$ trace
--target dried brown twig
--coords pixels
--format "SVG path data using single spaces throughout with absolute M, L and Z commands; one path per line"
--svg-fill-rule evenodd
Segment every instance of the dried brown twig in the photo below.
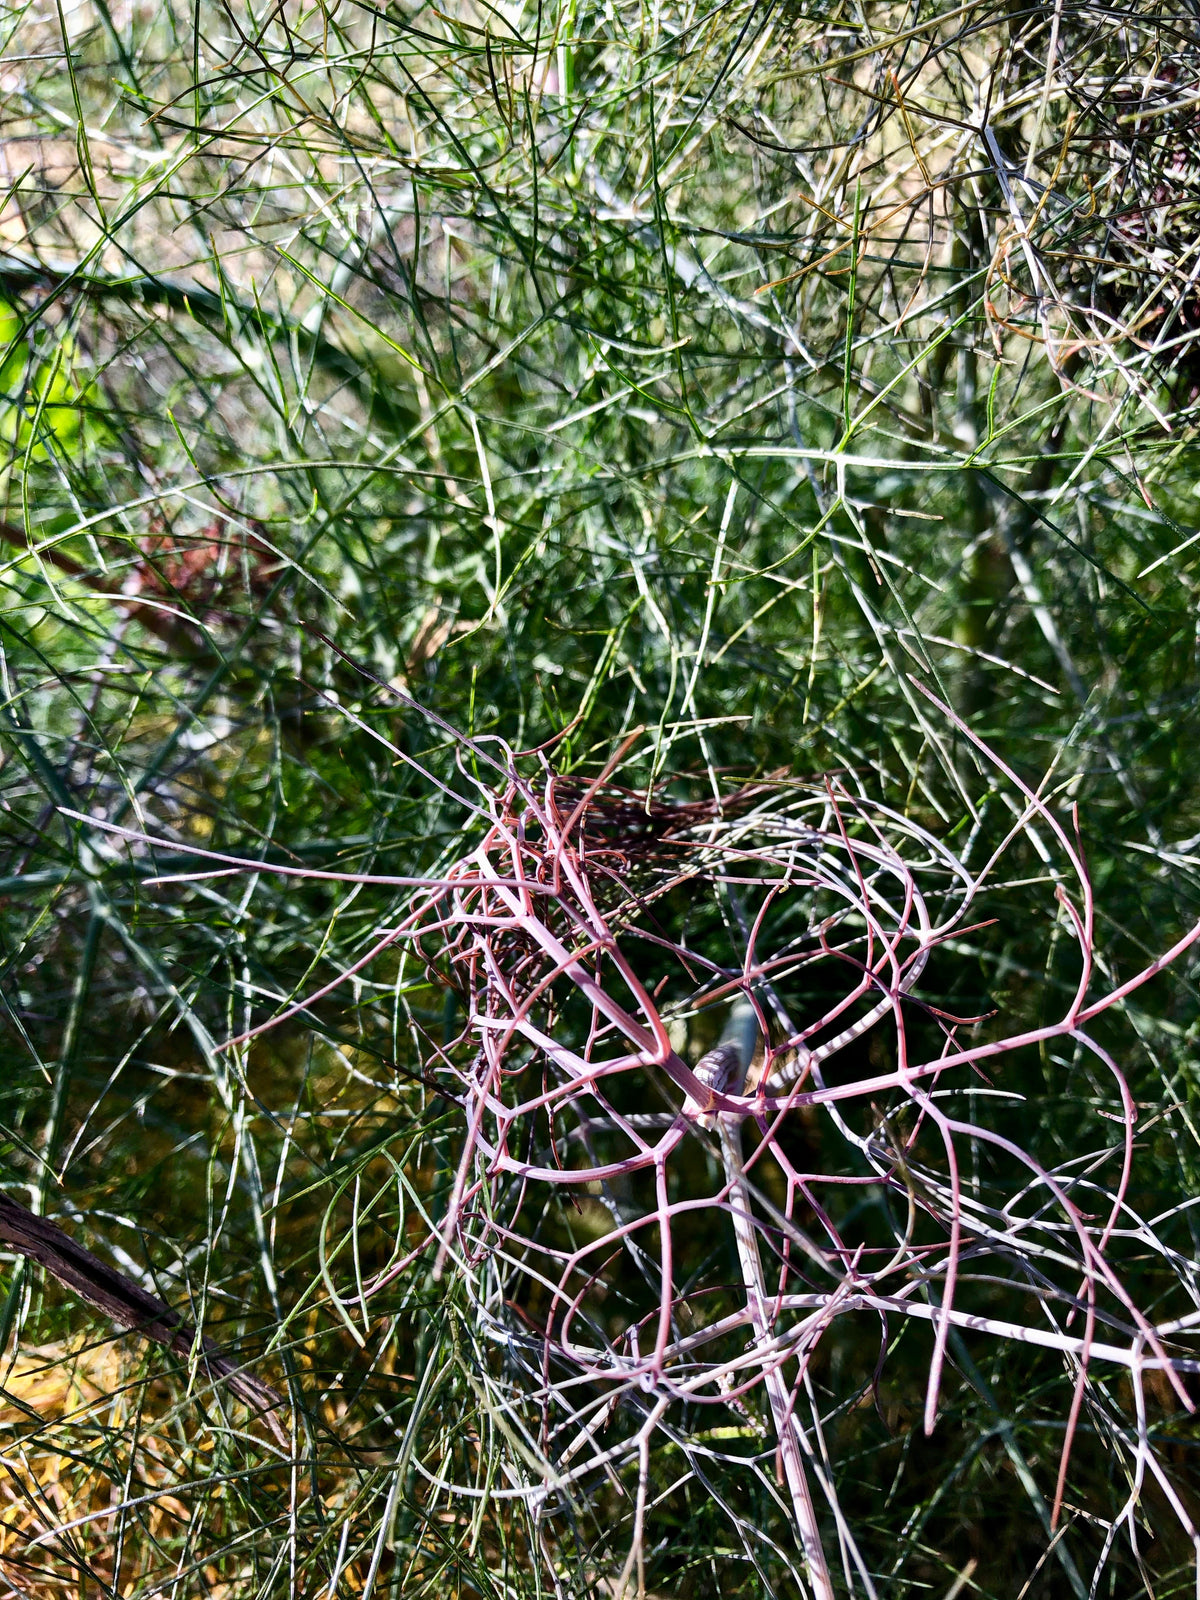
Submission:
M 279 1438 L 283 1435 L 273 1412 L 285 1403 L 282 1396 L 271 1386 L 222 1353 L 211 1339 L 200 1334 L 164 1303 L 85 1248 L 54 1223 L 37 1215 L 5 1194 L 0 1194 L 0 1245 L 41 1265 L 69 1290 L 78 1295 L 121 1328 L 131 1330 L 162 1345 L 186 1361 L 196 1360 L 199 1369 L 216 1382 L 221 1382 L 250 1407 L 263 1414 Z

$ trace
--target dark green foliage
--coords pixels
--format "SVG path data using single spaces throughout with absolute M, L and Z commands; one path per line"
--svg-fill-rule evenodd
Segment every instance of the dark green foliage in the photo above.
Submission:
M 144 1403 L 177 1455 L 152 1484 L 184 1509 L 150 1530 L 138 1500 L 140 1399 L 113 1421 L 2 1414 L 28 1458 L 92 1464 L 123 1510 L 40 1548 L 23 1592 L 153 1593 L 173 1579 L 222 1595 L 551 1593 L 606 1594 L 628 1543 L 629 1481 L 538 1523 L 507 1499 L 448 1500 L 437 1478 L 504 1488 L 503 1376 L 452 1274 L 435 1283 L 421 1255 L 363 1320 L 353 1296 L 445 1208 L 462 1130 L 427 1074 L 431 1045 L 454 1037 L 454 1001 L 392 952 L 250 1047 L 227 1043 L 359 961 L 403 904 L 404 890 L 241 874 L 171 886 L 199 858 L 122 843 L 96 821 L 248 858 L 346 873 L 414 874 L 460 854 L 467 814 L 396 759 L 391 743 L 461 790 L 448 740 L 386 692 L 390 681 L 465 732 L 554 747 L 560 770 L 590 774 L 640 725 L 626 780 L 687 800 L 768 772 L 839 773 L 947 839 L 998 839 L 1012 822 L 980 761 L 913 685 L 933 688 L 1026 780 L 1077 806 L 1100 907 L 1100 970 L 1119 981 L 1200 916 L 1200 701 L 1197 665 L 1196 20 L 1192 8 L 842 3 L 512 6 L 88 4 L 5 16 L 0 265 L 0 944 L 6 1181 L 292 1387 L 300 1467 L 293 1471 L 219 1394 L 186 1395 L 186 1375 L 157 1350 L 130 1353 L 128 1381 L 169 1370 Z M 1130 1486 L 1084 1421 L 1068 1491 L 1069 1534 L 1048 1558 L 1045 1521 L 1072 1380 L 1047 1352 L 958 1347 L 934 1438 L 919 1429 L 928 1346 L 907 1334 L 874 1404 L 875 1329 L 812 1372 L 832 1414 L 826 1441 L 881 1596 L 926 1594 L 1051 1595 L 1086 1581 Z M 794 1536 L 777 1495 L 749 1423 L 701 1483 L 656 1460 L 645 1584 L 679 1597 L 793 1593 Z M 1132 1205 L 1183 1258 L 1195 1256 L 1197 988 L 1186 961 L 1106 1024 L 1142 1114 Z M 928 982 L 940 1005 L 1032 1027 L 1077 975 L 1035 849 L 986 928 L 941 954 Z M 1114 1093 L 1073 1058 L 1029 1053 L 1002 1085 L 1027 1096 L 1020 1133 L 1048 1166 L 1103 1144 Z M 1137 1551 L 1119 1534 L 1099 1593 L 1191 1594 L 1193 1549 L 1149 1486 Z M 54 1287 L 17 1267 L 3 1316 L 9 1351 L 107 1337 Z M 1195 1427 L 1165 1386 L 1154 1425 L 1194 1507 Z M 68 1523 L 93 1503 L 80 1490 L 22 1526 Z

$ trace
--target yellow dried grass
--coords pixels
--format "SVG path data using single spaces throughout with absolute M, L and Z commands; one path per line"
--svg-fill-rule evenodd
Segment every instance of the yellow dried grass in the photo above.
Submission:
M 19 1354 L 4 1373 L 0 1404 L 0 1597 L 39 1600 L 80 1593 L 93 1586 L 128 1597 L 143 1591 L 177 1565 L 173 1551 L 192 1514 L 175 1490 L 194 1476 L 190 1458 L 213 1447 L 211 1437 L 187 1441 L 171 1416 L 168 1385 L 146 1380 L 136 1352 L 115 1341 L 96 1345 L 61 1343 L 31 1348 Z M 205 1587 L 216 1600 L 227 1586 L 214 1568 Z

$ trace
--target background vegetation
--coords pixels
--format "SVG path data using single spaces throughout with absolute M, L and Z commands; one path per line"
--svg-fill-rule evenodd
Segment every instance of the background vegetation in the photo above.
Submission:
M 15 1264 L 3 1309 L 3 1580 L 16 1595 L 608 1594 L 623 1562 L 631 1510 L 616 1489 L 542 1519 L 498 1495 L 513 1446 L 461 1280 L 422 1256 L 356 1319 L 352 1291 L 445 1203 L 461 1129 L 427 1072 L 428 1039 L 451 1036 L 454 1011 L 391 956 L 251 1046 L 224 1045 L 363 956 L 404 892 L 246 873 L 169 885 L 180 856 L 123 847 L 99 822 L 240 856 L 349 872 L 412 874 L 460 854 L 464 811 L 371 736 L 374 729 L 452 781 L 454 749 L 385 688 L 395 684 L 463 731 L 553 747 L 559 771 L 591 773 L 641 724 L 626 781 L 689 799 L 768 772 L 840 773 L 950 841 L 1008 822 L 985 768 L 913 684 L 927 682 L 1023 777 L 1077 803 L 1100 907 L 1103 972 L 1119 979 L 1197 919 L 1200 882 L 1197 493 L 1200 51 L 1194 5 L 814 0 L 544 0 L 223 5 L 212 0 L 36 0 L 3 13 L 0 202 L 0 769 L 5 1178 L 16 1193 L 258 1362 L 293 1397 L 293 1453 L 183 1364 L 111 1332 L 35 1270 Z M 904 1345 L 874 1408 L 871 1341 L 835 1343 L 814 1378 L 830 1408 L 829 1449 L 880 1595 L 1083 1593 L 1128 1484 L 1117 1459 L 1086 1450 L 1052 1554 L 1046 1515 L 1072 1382 L 1056 1358 L 1026 1350 L 957 1352 L 938 1433 L 920 1432 L 927 1346 Z M 791 1535 L 777 1503 L 713 1438 L 708 1479 L 656 1462 L 645 1584 L 672 1596 L 788 1593 Z M 1197 991 L 1187 963 L 1129 1004 L 1110 1031 L 1140 1108 L 1136 1204 L 1185 1262 L 1195 1256 Z M 1034 846 L 994 925 L 943 954 L 941 993 L 1031 1026 L 1072 979 Z M 1101 1142 L 1114 1095 L 1066 1056 L 1030 1054 L 1004 1081 L 1029 1095 L 1024 1134 L 1050 1165 Z M 1102 1564 L 1099 1593 L 1192 1593 L 1195 1557 L 1150 1489 Z M 1194 1424 L 1165 1387 L 1154 1424 L 1187 1496 L 1196 1493 Z M 439 1485 L 467 1477 L 481 1492 L 465 1502 Z

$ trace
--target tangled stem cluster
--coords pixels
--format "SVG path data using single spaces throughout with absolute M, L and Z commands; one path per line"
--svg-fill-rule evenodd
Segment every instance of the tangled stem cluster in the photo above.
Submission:
M 617 1591 L 643 1585 L 643 1541 L 655 1440 L 668 1439 L 703 1479 L 706 1429 L 714 1409 L 740 1417 L 753 1461 L 771 1460 L 813 1595 L 833 1596 L 828 1526 L 849 1579 L 875 1592 L 839 1499 L 811 1368 L 848 1318 L 879 1329 L 880 1368 L 901 1326 L 924 1328 L 929 1345 L 924 1431 L 935 1430 L 950 1341 L 968 1334 L 1057 1351 L 1075 1379 L 1049 1524 L 1059 1519 L 1081 1415 L 1129 1459 L 1130 1498 L 1108 1532 L 1100 1565 L 1153 1479 L 1197 1551 L 1200 1537 L 1150 1434 L 1144 1384 L 1156 1372 L 1192 1410 L 1184 1376 L 1200 1368 L 1186 1341 L 1200 1320 L 1194 1276 L 1128 1204 L 1136 1109 L 1121 1068 L 1091 1026 L 1200 938 L 1200 923 L 1123 984 L 1098 983 L 1095 901 L 1077 830 L 936 701 L 1008 796 L 1010 825 L 985 853 L 981 820 L 959 850 L 835 776 L 816 784 L 774 779 L 700 804 L 637 793 L 616 783 L 628 743 L 594 782 L 563 779 L 544 752 L 518 758 L 503 744 L 454 736 L 477 840 L 457 861 L 424 879 L 354 879 L 408 888 L 407 911 L 347 973 L 261 1026 L 301 1012 L 391 946 L 402 945 L 462 1010 L 458 1036 L 438 1042 L 425 1030 L 426 1073 L 461 1110 L 461 1145 L 447 1205 L 422 1246 L 402 1252 L 356 1292 L 362 1309 L 433 1247 L 437 1274 L 460 1273 L 478 1330 L 501 1351 L 496 1393 L 522 1447 L 509 1457 L 507 1494 L 546 1517 L 584 1487 L 638 1463 L 632 1539 Z M 988 1017 L 956 1017 L 919 992 L 933 957 L 979 929 L 979 903 L 1022 842 L 1046 864 L 1059 927 L 1076 945 L 1077 981 L 1059 1016 L 1007 1035 Z M 1006 1056 L 1064 1039 L 1112 1081 L 1113 1142 L 1048 1169 L 988 1115 L 1013 1101 L 1002 1076 Z M 1162 1254 L 1190 1309 L 1154 1322 L 1124 1285 L 1117 1255 L 1130 1245 Z M 1133 1382 L 1134 1416 L 1124 1416 L 1094 1375 L 1117 1368 Z M 345 875 L 254 863 L 255 870 L 340 879 Z M 729 1026 L 705 1054 L 699 1048 L 722 1015 Z M 425 1469 L 440 1489 L 477 1493 Z M 883 1204 L 846 1205 L 851 1190 Z
M 709 807 L 640 806 L 608 781 L 565 786 L 544 761 L 541 784 L 524 779 L 505 753 L 500 785 L 478 789 L 487 831 L 435 888 L 420 894 L 404 933 L 465 1004 L 469 1065 L 448 1051 L 466 1130 L 438 1250 L 481 1286 L 478 1308 L 536 1383 L 544 1413 L 545 1477 L 530 1493 L 562 1492 L 637 1451 L 641 1462 L 633 1543 L 621 1588 L 640 1559 L 651 1438 L 677 1408 L 730 1407 L 760 1388 L 814 1594 L 834 1593 L 809 1483 L 816 1481 L 868 1593 L 871 1581 L 841 1517 L 805 1373 L 840 1318 L 874 1318 L 883 1337 L 905 1318 L 932 1328 L 924 1428 L 934 1430 L 949 1336 L 955 1328 L 1058 1350 L 1076 1378 L 1051 1520 L 1059 1520 L 1074 1435 L 1096 1366 L 1125 1366 L 1138 1388 L 1147 1369 L 1161 1369 L 1190 1410 L 1178 1337 L 1197 1316 L 1155 1327 L 1127 1292 L 1110 1256 L 1114 1239 L 1154 1239 L 1126 1207 L 1136 1112 L 1121 1069 L 1088 1027 L 1197 939 L 1200 926 L 1126 983 L 1096 993 L 1094 896 L 1080 845 L 1045 801 L 978 745 L 1013 793 L 1014 823 L 988 858 L 972 868 L 922 827 L 834 782 L 770 784 Z M 1016 839 L 1044 836 L 1075 880 L 1055 883 L 1058 917 L 1078 948 L 1078 985 L 1058 1018 L 1007 1037 L 917 1000 L 916 989 L 933 951 L 969 931 L 974 907 Z M 1102 1179 L 1092 1158 L 1052 1172 L 977 1115 L 1006 1054 L 1066 1038 L 1110 1075 L 1123 1112 Z M 900 1200 L 896 1238 L 879 1244 L 837 1225 L 829 1196 L 847 1186 L 888 1190 Z M 741 1280 L 721 1288 L 682 1279 L 678 1239 L 698 1224 L 728 1230 Z M 677 1048 L 682 1020 L 738 999 L 728 1037 L 691 1069 Z M 662 907 L 683 897 L 722 914 L 727 959 L 693 948 Z M 1155 1477 L 1193 1543 L 1197 1531 L 1146 1435 L 1144 1397 L 1128 1440 L 1137 1479 Z M 605 1226 L 569 1243 L 547 1225 L 548 1200 L 587 1195 L 607 1212 Z M 788 1128 L 823 1118 L 847 1159 L 836 1169 L 803 1167 Z M 616 1334 L 603 1305 L 624 1274 L 653 1289 L 645 1311 Z M 986 1151 L 1017 1185 L 1003 1205 L 963 1176 L 969 1150 Z M 836 1070 L 857 1044 L 887 1031 L 889 1069 L 864 1074 Z M 1037 1297 L 1038 1318 L 996 1314 L 999 1284 Z M 539 1326 L 511 1316 L 522 1282 L 542 1288 Z M 761 1042 L 736 1066 L 738 1010 Z M 825 993 L 824 1005 L 800 1015 L 788 997 L 799 987 Z M 631 1416 L 605 1440 L 620 1406 Z

